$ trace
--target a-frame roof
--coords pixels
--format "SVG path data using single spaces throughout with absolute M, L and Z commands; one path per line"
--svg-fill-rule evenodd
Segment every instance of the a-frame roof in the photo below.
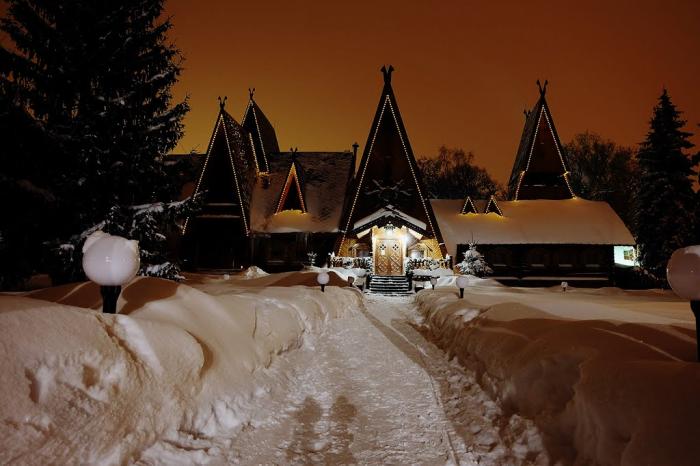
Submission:
M 255 88 L 249 90 L 249 101 L 247 105 L 240 125 L 248 132 L 248 139 L 255 157 L 256 169 L 258 172 L 269 173 L 269 154 L 279 152 L 278 142 L 274 128 L 261 109 L 254 98 Z
M 488 201 L 488 202 L 484 211 L 485 214 L 492 213 L 494 213 L 500 216 L 504 215 L 503 214 L 496 200 L 493 195 L 492 195 Z
M 568 171 L 564 153 L 546 98 L 547 81 L 543 87 L 538 80 L 539 98 L 532 110 L 525 112 L 526 118 L 525 124 L 509 182 L 509 196 L 510 200 L 527 199 L 563 199 L 575 197 L 568 180 Z
M 304 199 L 303 176 L 303 171 L 301 166 L 294 155 L 293 160 L 291 164 L 284 184 L 282 187 L 277 204 L 276 213 L 279 213 L 285 210 L 299 210 L 303 213 L 307 213 L 306 203 Z
M 355 221 L 389 205 L 393 206 L 406 214 L 427 224 L 427 233 L 435 237 L 438 243 L 442 243 L 438 225 L 430 204 L 426 198 L 424 187 L 391 84 L 392 67 L 387 68 L 382 66 L 384 85 L 367 140 L 351 194 L 347 204 L 341 225 L 343 235 L 338 248 L 340 250 Z
M 220 100 L 220 107 L 204 161 L 193 195 L 205 191 L 204 204 L 202 210 L 196 217 L 241 219 L 243 233 L 248 234 L 250 230 L 249 213 L 250 197 L 255 179 L 252 158 L 249 145 L 246 141 L 246 132 L 224 108 L 225 100 Z M 182 234 L 186 234 L 188 226 L 192 219 L 188 217 L 183 225 Z
M 460 214 L 474 214 L 478 213 L 478 212 L 474 203 L 470 196 L 467 196 L 461 209 Z

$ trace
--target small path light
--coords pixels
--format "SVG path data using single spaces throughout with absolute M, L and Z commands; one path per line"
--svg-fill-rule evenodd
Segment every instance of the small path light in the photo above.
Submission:
M 467 286 L 469 281 L 467 276 L 463 275 L 459 275 L 456 279 L 456 284 L 457 286 L 460 290 L 460 298 L 463 299 L 464 294 L 464 290 Z
M 366 272 L 364 269 L 360 269 L 357 273 L 358 281 L 358 287 L 359 289 L 364 291 L 364 286 L 365 282 Z
M 675 293 L 680 297 L 690 301 L 690 306 L 696 321 L 696 341 L 700 335 L 700 327 L 698 319 L 700 316 L 700 246 L 696 245 L 676 250 L 672 255 L 667 266 L 667 276 L 669 284 Z M 696 356 L 700 362 L 700 345 L 697 348 L 698 355 Z
M 317 281 L 321 287 L 321 291 L 324 292 L 326 284 L 328 284 L 330 278 L 328 273 L 326 272 L 319 272 L 317 276 Z
M 356 277 L 350 276 L 349 275 L 347 279 L 348 285 L 352 287 Z
M 566 292 L 568 287 L 568 283 L 567 281 L 563 281 L 562 280 L 561 285 L 562 292 Z
M 121 291 L 121 286 L 127 283 L 135 277 L 139 269 L 140 264 L 138 242 L 134 240 L 128 240 L 122 237 L 110 235 L 98 230 L 87 238 L 83 247 L 83 258 L 82 263 L 85 274 L 92 281 L 100 285 L 100 289 L 103 300 L 103 313 L 116 313 L 116 306 L 118 297 Z
M 431 286 L 432 284 L 432 289 L 434 290 L 437 283 L 437 278 L 435 277 L 431 277 L 430 280 Z

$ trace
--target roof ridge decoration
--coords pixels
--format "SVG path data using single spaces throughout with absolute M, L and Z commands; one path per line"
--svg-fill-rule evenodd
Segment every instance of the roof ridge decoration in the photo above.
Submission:
M 431 207 L 423 194 L 423 189 L 417 165 L 398 108 L 391 84 L 391 75 L 394 70 L 393 66 L 386 67 L 386 65 L 381 68 L 384 80 L 384 86 L 371 128 L 358 171 L 357 183 L 351 196 L 351 202 L 346 210 L 347 214 L 341 224 L 342 234 L 338 247 L 339 252 L 342 248 L 351 225 L 356 206 L 361 190 L 364 185 L 367 170 L 381 124 L 387 112 L 387 107 L 391 114 L 393 123 L 400 140 L 402 151 L 407 161 L 411 174 L 411 179 L 417 191 L 422 209 L 425 214 L 430 230 L 440 244 L 443 243 L 438 224 Z
M 478 212 L 471 198 L 472 197 L 468 195 L 466 198 L 462 208 L 460 212 L 460 214 L 474 214 L 478 213 Z
M 272 153 L 279 152 L 278 142 L 274 128 L 254 98 L 255 88 L 248 88 L 249 96 L 249 100 L 245 110 L 241 121 L 241 125 L 248 133 L 248 139 L 252 150 L 257 172 L 261 174 L 269 173 L 269 167 L 268 154 Z
M 540 166 L 533 172 L 535 176 L 549 176 L 551 184 L 548 188 L 559 191 L 556 198 L 572 198 L 576 197 L 568 180 L 569 172 L 564 158 L 562 145 L 555 127 L 546 99 L 548 81 L 546 79 L 543 86 L 538 79 L 537 84 L 539 92 L 539 98 L 532 110 L 524 112 L 526 120 L 518 150 L 509 182 L 510 199 L 519 200 L 521 196 L 521 187 L 528 182 L 527 177 L 533 163 L 533 155 L 538 148 L 537 155 Z M 551 144 L 554 149 L 556 162 L 551 159 L 547 159 L 548 155 L 546 148 L 536 147 L 538 141 L 542 144 Z M 539 132 L 545 129 L 552 140 L 541 140 L 545 135 Z M 543 172 L 542 164 L 550 163 L 551 165 Z M 559 177 L 563 177 L 563 183 L 556 181 Z M 544 185 L 540 182 L 532 184 Z
M 302 213 L 307 213 L 306 205 L 303 193 L 302 169 L 296 157 L 297 149 L 292 149 L 292 161 L 278 200 L 275 214 L 288 210 L 301 210 Z M 292 192 L 292 196 L 296 196 L 296 202 L 289 197 L 292 183 L 294 183 L 295 188 Z M 289 208 L 291 205 L 295 207 L 298 205 L 300 209 Z
M 489 200 L 484 211 L 484 214 L 494 213 L 500 216 L 504 216 L 494 196 L 492 195 L 491 195 Z
M 224 108 L 227 97 L 222 98 L 218 97 L 220 108 L 212 135 L 209 142 L 203 166 L 194 191 L 193 196 L 197 195 L 200 191 L 212 154 L 212 150 L 219 134 L 220 129 L 224 136 L 224 141 L 233 175 L 233 186 L 237 195 L 246 236 L 250 233 L 249 223 L 246 210 L 247 204 L 244 200 L 242 188 L 242 181 L 234 160 L 234 151 L 232 151 L 230 139 L 226 125 L 228 119 L 232 125 L 240 126 L 225 110 Z M 191 215 L 185 219 L 181 232 L 183 236 L 186 234 Z

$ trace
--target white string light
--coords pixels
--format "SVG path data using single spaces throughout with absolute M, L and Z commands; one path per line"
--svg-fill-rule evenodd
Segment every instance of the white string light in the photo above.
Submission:
M 491 196 L 486 207 L 484 211 L 485 214 L 492 213 L 497 213 L 499 216 L 503 216 L 502 212 L 495 199 L 493 195 L 491 195 Z M 492 208 L 496 210 L 495 212 L 491 210 Z
M 211 151 L 218 132 L 219 127 L 221 123 L 223 117 L 221 110 L 216 122 L 214 131 L 211 138 L 208 146 L 207 153 L 204 164 L 197 183 L 195 189 L 193 196 L 198 193 L 211 155 Z M 182 235 L 185 235 L 190 218 L 188 215 L 183 225 L 182 231 Z
M 302 193 L 295 162 L 293 162 L 288 173 L 283 189 L 280 196 L 275 214 L 277 214 L 283 211 L 282 208 L 288 196 L 291 184 L 292 178 L 295 182 L 296 188 L 299 198 L 301 205 L 301 209 L 302 213 L 306 213 L 307 211 Z
M 534 136 L 531 143 L 525 170 L 521 172 L 518 180 L 518 184 L 516 188 L 515 200 L 517 201 L 519 195 L 520 187 L 526 171 L 528 172 L 536 141 L 542 116 L 544 113 L 548 128 L 564 171 L 563 177 L 572 199 L 576 197 L 568 179 L 569 172 L 567 168 L 557 140 L 554 133 L 546 105 L 540 100 L 537 119 Z
M 403 149 L 407 161 L 417 190 L 433 235 L 436 234 L 430 214 L 421 191 L 420 186 L 407 149 L 399 123 L 390 98 L 390 94 L 386 93 L 384 103 L 380 112 L 379 118 L 375 127 L 368 153 L 367 158 L 364 163 L 359 183 L 355 194 L 346 226 L 342 238 L 339 249 L 342 249 L 346 239 L 346 232 L 348 231 L 355 207 L 363 182 L 367 167 L 369 164 L 369 160 L 373 152 L 373 147 L 376 140 L 377 134 L 383 118 L 387 103 L 388 103 Z
M 477 213 L 477 210 L 471 198 L 471 196 L 467 196 L 467 197 L 460 213 L 463 214 L 467 214 L 470 212 L 466 212 L 468 204 L 470 206 L 471 206 L 472 213 Z

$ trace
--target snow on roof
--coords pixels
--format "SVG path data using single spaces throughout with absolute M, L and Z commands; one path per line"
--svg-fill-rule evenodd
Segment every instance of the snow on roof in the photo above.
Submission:
M 354 223 L 353 231 L 360 229 L 383 217 L 392 217 L 415 226 L 425 231 L 427 227 L 425 223 L 417 219 L 406 214 L 390 205 L 378 210 Z
M 306 214 L 299 211 L 285 211 L 275 214 L 278 201 L 292 162 L 292 153 L 274 153 L 269 155 L 270 172 L 267 187 L 264 178 L 258 179 L 253 190 L 251 209 L 251 228 L 253 232 L 279 233 L 302 232 L 338 232 L 341 215 L 352 170 L 353 154 L 349 152 L 296 152 L 296 159 L 303 169 L 303 185 Z
M 634 238 L 619 217 L 606 202 L 590 201 L 579 198 L 560 200 L 536 200 L 498 201 L 503 217 L 494 213 L 484 214 L 460 214 L 464 200 L 432 199 L 431 204 L 438 220 L 448 251 L 455 251 L 458 244 L 467 244 L 473 240 L 479 244 L 586 244 L 609 245 L 630 245 L 635 244 Z

